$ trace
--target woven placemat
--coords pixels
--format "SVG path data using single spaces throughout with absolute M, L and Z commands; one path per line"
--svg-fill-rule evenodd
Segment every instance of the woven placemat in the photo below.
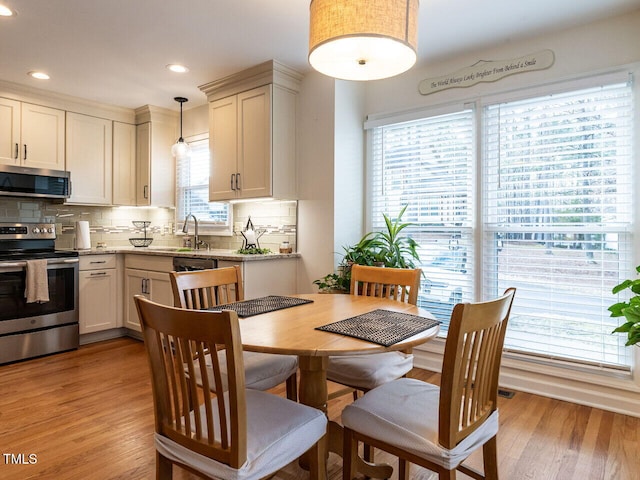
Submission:
M 235 310 L 239 318 L 244 318 L 296 306 L 313 302 L 313 300 L 292 297 L 280 296 L 267 296 L 259 298 L 226 304 L 210 308 L 208 309 L 213 311 L 230 310 Z
M 376 309 L 370 312 L 315 328 L 319 330 L 341 334 L 385 346 L 389 346 L 406 339 L 420 332 L 440 324 L 441 322 L 427 318 L 409 314 L 380 309 Z

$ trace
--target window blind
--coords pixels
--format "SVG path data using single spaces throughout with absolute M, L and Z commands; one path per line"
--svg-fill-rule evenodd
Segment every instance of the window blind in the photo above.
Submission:
M 180 157 L 176 159 L 176 193 L 177 197 L 176 206 L 176 223 L 180 229 L 187 214 L 192 213 L 198 218 L 201 233 L 214 233 L 218 231 L 230 229 L 231 222 L 229 204 L 220 202 L 209 202 L 209 171 L 210 167 L 208 139 L 190 142 L 191 152 L 190 157 Z
M 483 112 L 484 217 L 483 234 L 483 290 L 486 297 L 496 296 L 509 286 L 518 288 L 505 343 L 505 348 L 551 358 L 559 358 L 603 366 L 627 369 L 631 361 L 629 349 L 624 347 L 624 336 L 610 333 L 619 323 L 619 318 L 610 318 L 606 307 L 619 300 L 611 294 L 612 287 L 631 275 L 632 207 L 632 133 L 633 103 L 631 86 L 625 82 L 601 87 L 486 106 Z
M 385 230 L 383 213 L 395 219 L 404 205 L 408 205 L 402 220 L 414 224 L 404 231 L 419 244 L 420 266 L 424 272 L 419 295 L 419 305 L 429 309 L 443 324 L 441 331 L 446 332 L 452 308 L 459 301 L 473 299 L 473 264 L 474 184 L 473 179 L 474 143 L 473 110 L 462 111 L 410 121 L 371 128 L 371 224 L 373 230 Z

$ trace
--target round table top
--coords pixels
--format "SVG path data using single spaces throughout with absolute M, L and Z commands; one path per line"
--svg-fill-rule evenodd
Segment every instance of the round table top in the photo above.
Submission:
M 327 356 L 376 353 L 395 350 L 404 350 L 428 341 L 437 335 L 439 328 L 435 326 L 388 347 L 339 334 L 316 330 L 317 327 L 369 312 L 376 309 L 383 309 L 411 314 L 433 319 L 433 315 L 426 310 L 413 305 L 382 298 L 341 294 L 303 294 L 291 296 L 313 300 L 314 302 L 241 319 L 240 325 L 243 348 L 249 351 L 295 355 L 318 356 Z

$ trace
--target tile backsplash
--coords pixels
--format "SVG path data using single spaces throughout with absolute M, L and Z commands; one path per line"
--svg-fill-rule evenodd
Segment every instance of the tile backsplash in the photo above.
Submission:
M 96 247 L 99 242 L 109 247 L 118 246 L 130 246 L 129 238 L 142 238 L 144 234 L 143 230 L 134 226 L 131 221 L 146 220 L 151 222 L 147 230 L 147 237 L 153 237 L 152 246 L 181 246 L 183 237 L 181 232 L 176 233 L 175 209 L 166 208 L 78 206 L 55 203 L 49 200 L 25 199 L 10 197 L 0 197 L 0 222 L 35 222 L 56 223 L 56 248 L 75 248 L 75 221 L 89 221 L 92 247 Z M 257 231 L 262 234 L 258 240 L 261 247 L 277 252 L 280 244 L 287 240 L 296 252 L 297 224 L 297 201 L 265 201 L 259 202 L 238 203 L 233 205 L 233 235 L 215 236 L 201 235 L 202 239 L 210 244 L 211 248 L 238 249 L 243 245 L 243 238 L 240 232 L 245 229 L 249 218 Z M 193 232 L 192 225 L 189 232 Z

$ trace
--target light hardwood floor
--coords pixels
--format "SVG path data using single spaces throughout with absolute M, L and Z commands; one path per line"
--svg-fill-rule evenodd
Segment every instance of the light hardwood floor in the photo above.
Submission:
M 142 343 L 131 339 L 119 339 L 83 347 L 75 351 L 0 367 L 0 480 L 62 480 L 155 479 L 152 400 L 147 364 Z M 497 437 L 501 480 L 632 480 L 640 478 L 640 419 L 528 394 L 518 391 L 513 399 L 500 399 L 500 430 Z M 306 479 L 309 475 L 293 463 L 277 474 L 275 479 L 288 480 Z M 332 454 L 329 459 L 329 480 L 341 479 L 341 458 Z M 349 395 L 330 403 L 329 416 L 337 419 Z M 412 465 L 411 478 L 417 480 L 432 480 L 432 474 Z M 415 369 L 411 376 L 435 383 L 439 381 L 438 375 Z M 190 480 L 198 478 L 177 468 L 173 473 L 176 480 Z M 474 454 L 469 462 L 476 467 L 481 466 L 481 456 Z M 457 474 L 460 480 L 469 479 L 465 475 Z M 283 387 L 274 393 L 285 395 Z

